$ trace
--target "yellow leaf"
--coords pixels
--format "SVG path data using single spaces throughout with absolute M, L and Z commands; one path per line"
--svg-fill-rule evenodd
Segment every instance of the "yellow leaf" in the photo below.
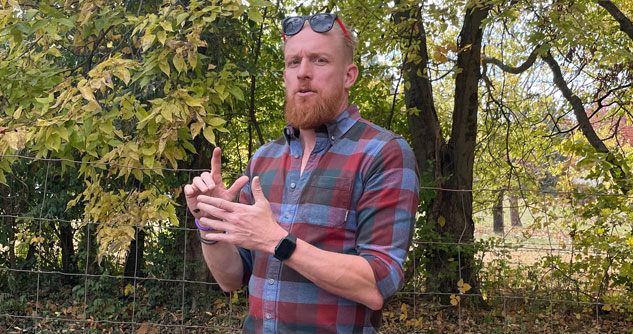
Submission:
M 16 119 L 20 118 L 21 114 L 23 109 L 22 106 L 19 106 L 15 112 L 13 114 L 13 118 Z
M 191 131 L 192 139 L 194 139 L 200 132 L 203 127 L 203 124 L 199 123 L 192 123 L 190 127 Z
M 173 116 L 171 110 L 169 110 L 169 108 L 164 107 L 160 109 L 160 112 L 161 114 L 166 120 L 171 122 L 173 120 Z
M 435 52 L 433 54 L 433 59 L 437 62 L 441 64 L 448 62 L 448 58 L 446 56 L 440 49 L 436 48 Z
M 47 53 L 50 54 L 55 57 L 61 57 L 62 55 L 60 51 L 56 48 L 54 47 L 47 49 Z
M 440 227 L 444 227 L 445 223 L 446 223 L 446 219 L 442 216 L 439 216 L 437 220 L 437 221 L 440 226 Z
M 159 42 L 163 45 L 165 45 L 166 38 L 166 34 L 164 30 L 160 30 L 156 35 L 158 39 Z
M 17 150 L 21 149 L 19 143 L 19 138 L 17 132 L 8 132 L 2 137 L 12 149 Z
M 125 286 L 124 291 L 124 293 L 126 296 L 132 294 L 134 292 L 134 288 L 132 284 L 130 283 L 129 283 Z
M 610 305 L 603 305 L 602 308 L 604 311 L 610 311 L 612 310 L 612 306 Z
M 101 106 L 95 101 L 90 101 L 90 102 L 82 107 L 83 110 L 88 111 L 94 111 L 101 110 Z
M 194 51 L 190 50 L 188 53 L 188 61 L 191 68 L 193 69 L 196 67 L 197 63 L 197 53 L 194 49 Z
M 141 42 L 142 50 L 145 51 L 151 47 L 156 37 L 156 35 L 149 33 L 151 32 L 146 32 L 146 33 L 142 39 Z
M 453 293 L 450 297 L 450 301 L 451 305 L 456 306 L 459 304 L 460 297 L 459 296 L 455 296 Z
M 176 69 L 179 73 L 185 70 L 186 70 L 186 65 L 182 56 L 178 55 L 176 55 L 173 59 L 173 63 Z
M 127 85 L 129 83 L 130 79 L 130 73 L 128 69 L 122 66 L 121 66 L 115 70 L 114 75 L 121 80 Z
M 79 88 L 79 90 L 84 98 L 85 99 L 89 101 L 96 101 L 95 97 L 90 87 L 86 85 L 86 86 Z
M 162 21 L 159 23 L 164 30 L 164 31 L 173 32 L 174 30 L 172 28 L 171 24 L 167 22 L 163 21 Z

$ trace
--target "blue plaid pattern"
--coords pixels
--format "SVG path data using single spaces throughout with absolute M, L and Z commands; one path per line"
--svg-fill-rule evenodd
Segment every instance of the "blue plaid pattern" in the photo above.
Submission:
M 244 174 L 251 178 L 259 176 L 264 193 L 270 203 L 274 216 L 282 227 L 299 238 L 315 246 L 328 251 L 361 256 L 368 261 L 374 273 L 379 291 L 386 300 L 403 287 L 403 266 L 412 238 L 418 201 L 419 181 L 414 154 L 404 139 L 361 118 L 357 106 L 351 105 L 335 120 L 317 129 L 317 141 L 304 172 L 300 175 L 302 151 L 298 130 L 286 126 L 282 137 L 261 147 L 250 161 Z M 332 294 L 320 288 L 269 254 L 240 249 L 249 291 L 249 314 L 245 321 L 243 333 L 375 333 L 380 325 L 382 314 L 357 303 Z M 249 183 L 240 194 L 240 203 L 253 203 Z

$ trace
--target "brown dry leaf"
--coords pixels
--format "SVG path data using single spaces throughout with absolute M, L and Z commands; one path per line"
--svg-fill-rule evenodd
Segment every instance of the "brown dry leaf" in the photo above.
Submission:
M 147 334 L 149 327 L 149 323 L 145 322 L 146 323 L 143 323 L 137 331 L 136 333 L 139 334 Z

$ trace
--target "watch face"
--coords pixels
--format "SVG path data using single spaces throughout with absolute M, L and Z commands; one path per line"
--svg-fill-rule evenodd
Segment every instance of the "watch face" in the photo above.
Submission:
M 281 240 L 275 249 L 275 253 L 274 256 L 281 261 L 288 259 L 296 248 L 296 237 L 290 234 Z

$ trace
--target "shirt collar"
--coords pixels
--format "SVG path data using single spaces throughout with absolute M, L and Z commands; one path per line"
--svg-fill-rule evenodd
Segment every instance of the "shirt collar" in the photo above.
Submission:
M 323 130 L 332 143 L 339 139 L 342 136 L 360 119 L 360 114 L 357 105 L 351 104 L 333 120 L 325 123 L 324 126 L 317 128 L 317 132 L 322 132 Z M 298 139 L 300 134 L 299 130 L 288 125 L 284 129 L 283 134 L 287 142 L 289 142 L 293 139 Z

